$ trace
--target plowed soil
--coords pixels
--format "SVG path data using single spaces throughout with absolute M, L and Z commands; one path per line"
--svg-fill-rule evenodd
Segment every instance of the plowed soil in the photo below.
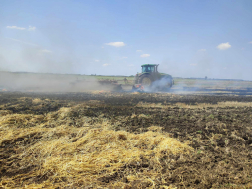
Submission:
M 77 188 L 177 188 L 252 188 L 252 96 L 216 95 L 204 95 L 196 94 L 184 95 L 159 93 L 155 94 L 141 93 L 62 93 L 58 94 L 34 93 L 19 93 L 1 92 L 0 97 L 0 117 L 7 116 L 16 116 L 4 120 L 0 127 L 0 186 L 8 188 L 42 187 Z M 28 148 L 41 142 L 47 129 L 52 129 L 62 124 L 70 128 L 77 129 L 89 126 L 89 128 L 97 127 L 105 121 L 110 125 L 110 129 L 116 132 L 123 131 L 137 135 L 147 132 L 153 126 L 157 126 L 162 134 L 166 134 L 182 143 L 186 143 L 193 148 L 193 152 L 182 154 L 168 154 L 164 151 L 162 156 L 156 158 L 159 163 L 158 170 L 150 158 L 141 157 L 141 161 L 137 162 L 132 161 L 126 162 L 112 173 L 96 175 L 94 185 L 75 181 L 73 185 L 66 176 L 57 181 L 52 179 L 55 175 L 50 173 L 38 175 L 34 174 L 46 163 L 33 154 L 26 154 L 25 157 L 32 156 L 34 161 L 28 164 L 24 164 L 24 154 Z M 6 128 L 25 129 L 32 129 L 39 124 L 43 126 L 43 132 L 35 132 L 21 136 L 8 138 Z M 64 108 L 71 108 L 71 111 L 61 123 L 58 112 Z M 61 135 L 53 135 L 52 138 L 60 139 Z M 50 115 L 52 117 L 50 122 L 44 119 Z M 77 134 L 73 133 L 72 139 L 76 140 Z M 129 173 L 135 177 L 130 179 Z M 23 115 L 22 119 L 16 115 Z M 149 171 L 153 176 L 148 176 Z M 136 176 L 144 173 L 144 176 Z M 122 183 L 118 187 L 116 183 Z M 53 115 L 58 116 L 54 119 Z

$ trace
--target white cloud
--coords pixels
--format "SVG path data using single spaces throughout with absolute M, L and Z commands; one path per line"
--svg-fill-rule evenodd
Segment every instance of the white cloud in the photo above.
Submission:
M 26 28 L 14 26 L 8 26 L 5 28 L 12 29 L 23 30 L 27 29 Z
M 36 27 L 29 26 L 28 30 L 31 31 L 37 30 L 36 29 Z
M 22 30 L 35 31 L 36 29 L 36 27 L 32 26 L 30 26 L 27 28 L 15 26 L 8 26 L 5 28 L 12 29 Z
M 227 43 L 223 43 L 219 44 L 216 48 L 220 49 L 221 50 L 225 50 L 232 47 L 231 46 L 228 41 Z
M 251 44 L 252 44 L 252 41 L 248 42 Z
M 103 64 L 103 67 L 107 67 L 108 66 L 112 64 Z
M 200 49 L 197 51 L 205 52 L 207 50 L 205 49 Z
M 106 43 L 106 45 L 108 45 L 116 47 L 121 47 L 127 45 L 123 42 L 109 42 L 111 43 Z
M 136 52 L 142 52 L 142 50 L 136 50 Z
M 52 53 L 52 51 L 45 49 L 41 50 L 42 53 Z
M 197 66 L 197 64 L 196 63 L 192 63 L 192 64 L 189 65 L 191 66 Z
M 101 61 L 97 59 L 93 60 L 96 62 L 100 62 Z
M 150 56 L 150 54 L 143 54 L 139 57 L 145 58 Z

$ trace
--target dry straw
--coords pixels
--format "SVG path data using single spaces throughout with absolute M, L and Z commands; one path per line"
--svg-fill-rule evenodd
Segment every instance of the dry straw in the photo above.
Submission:
M 160 159 L 165 155 L 173 154 L 177 155 L 190 153 L 194 150 L 186 144 L 169 137 L 169 134 L 161 132 L 161 128 L 157 127 L 151 127 L 148 132 L 137 134 L 131 133 L 124 131 L 116 131 L 112 130 L 109 121 L 103 118 L 102 122 L 98 124 L 94 124 L 88 127 L 76 127 L 68 125 L 72 110 L 80 109 L 85 107 L 79 106 L 71 108 L 62 108 L 58 111 L 54 113 L 49 113 L 43 116 L 19 114 L 9 114 L 5 112 L 0 119 L 0 145 L 9 144 L 8 148 L 14 148 L 16 152 L 10 155 L 6 161 L 13 161 L 14 165 L 8 166 L 7 163 L 4 167 L 6 171 L 13 174 L 6 174 L 0 182 L 0 186 L 6 188 L 44 188 L 67 187 L 74 188 L 87 186 L 96 188 L 99 187 L 125 187 L 135 180 L 142 182 L 150 182 L 150 187 L 154 188 L 156 184 L 155 179 L 160 174 L 161 166 Z M 143 167 L 143 158 L 147 162 L 147 166 Z M 33 103 L 40 103 L 40 99 L 35 99 Z M 169 188 L 164 181 L 163 188 Z M 89 117 L 81 117 L 82 121 Z M 128 183 L 122 182 L 126 178 Z

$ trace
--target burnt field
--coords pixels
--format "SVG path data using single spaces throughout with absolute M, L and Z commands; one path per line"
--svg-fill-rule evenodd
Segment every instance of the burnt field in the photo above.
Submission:
M 0 97 L 0 187 L 5 188 L 252 188 L 252 96 L 195 94 L 149 93 L 119 93 L 101 92 L 73 93 L 35 93 L 1 92 Z

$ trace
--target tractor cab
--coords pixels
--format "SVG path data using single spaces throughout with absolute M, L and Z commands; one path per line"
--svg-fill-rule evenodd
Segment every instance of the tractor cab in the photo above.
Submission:
M 152 73 L 159 72 L 157 70 L 158 64 L 145 64 L 141 66 L 142 68 L 142 73 Z
M 160 74 L 157 70 L 157 68 L 159 64 L 145 64 L 141 66 L 142 68 L 142 73 L 139 75 L 149 75 L 150 79 L 153 81 L 159 79 L 161 75 Z

